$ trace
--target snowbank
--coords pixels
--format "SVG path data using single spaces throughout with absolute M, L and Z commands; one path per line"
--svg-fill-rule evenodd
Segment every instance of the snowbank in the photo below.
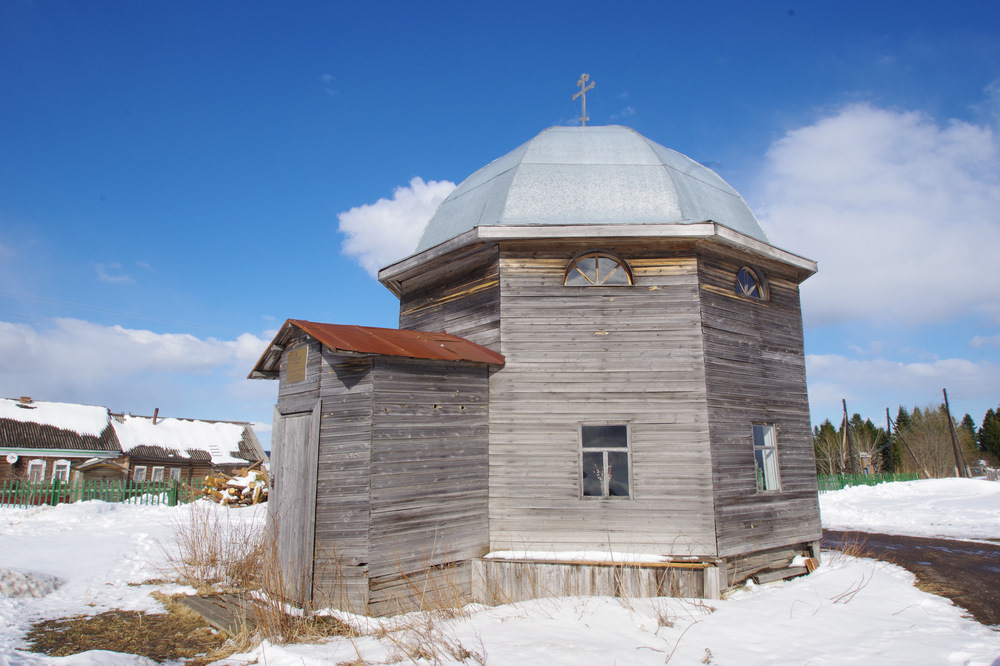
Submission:
M 841 530 L 856 530 L 888 534 L 965 539 L 1000 539 L 1000 483 L 981 479 L 946 478 L 905 482 L 886 483 L 874 486 L 858 486 L 819 495 L 823 528 Z

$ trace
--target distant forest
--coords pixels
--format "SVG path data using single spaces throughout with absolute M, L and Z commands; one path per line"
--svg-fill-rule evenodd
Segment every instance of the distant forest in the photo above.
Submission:
M 945 404 L 935 408 L 914 408 L 909 411 L 901 405 L 892 422 L 879 425 L 855 412 L 848 422 L 849 441 L 845 437 L 843 420 L 837 427 L 828 419 L 813 429 L 817 472 L 821 474 L 916 473 L 932 477 L 954 476 L 956 472 L 956 458 L 951 426 L 957 438 L 961 455 L 968 467 L 1000 467 L 1000 408 L 987 410 L 979 427 L 969 413 L 959 421 L 952 420 L 950 428 Z

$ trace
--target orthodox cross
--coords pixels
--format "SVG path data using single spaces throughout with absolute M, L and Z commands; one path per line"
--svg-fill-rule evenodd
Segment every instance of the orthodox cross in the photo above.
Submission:
M 594 88 L 596 83 L 592 82 L 587 85 L 587 83 L 590 79 L 589 74 L 583 73 L 576 85 L 582 89 L 572 96 L 575 101 L 578 97 L 582 97 L 582 114 L 580 119 L 582 126 L 586 126 L 586 121 L 590 119 L 586 114 L 586 92 Z

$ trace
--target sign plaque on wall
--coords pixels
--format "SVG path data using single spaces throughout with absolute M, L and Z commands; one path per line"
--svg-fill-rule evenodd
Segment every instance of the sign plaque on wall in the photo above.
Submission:
M 287 360 L 286 381 L 290 383 L 302 381 L 306 378 L 307 347 L 303 346 L 295 349 L 288 352 Z

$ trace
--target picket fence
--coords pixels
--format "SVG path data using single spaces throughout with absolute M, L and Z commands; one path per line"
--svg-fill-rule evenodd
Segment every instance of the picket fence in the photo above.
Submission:
M 918 473 L 879 473 L 877 474 L 846 474 L 818 475 L 819 493 L 839 490 L 851 486 L 867 485 L 872 486 L 887 482 L 900 481 L 913 481 L 923 477 Z
M 194 488 L 176 481 L 140 482 L 103 480 L 64 482 L 57 479 L 50 482 L 33 482 L 9 479 L 0 481 L 0 506 L 25 507 L 66 503 L 89 500 L 146 505 L 166 505 L 171 506 L 192 501 L 201 495 L 201 488 Z

